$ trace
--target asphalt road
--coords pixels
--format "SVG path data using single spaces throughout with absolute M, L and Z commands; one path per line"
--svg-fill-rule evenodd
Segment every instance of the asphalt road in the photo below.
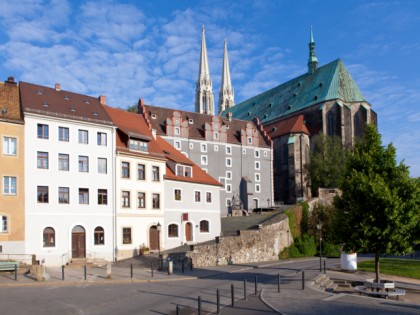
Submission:
M 225 274 L 204 279 L 183 281 L 145 283 L 113 284 L 96 284 L 82 283 L 76 286 L 0 287 L 0 296 L 1 314 L 108 314 L 175 314 L 177 304 L 181 307 L 181 314 L 196 314 L 197 304 L 197 297 L 201 296 L 203 314 L 216 310 L 216 290 L 219 289 L 222 307 L 221 314 L 276 314 L 262 302 L 258 297 L 254 295 L 254 279 L 258 276 L 258 292 L 262 290 L 277 290 L 277 274 L 281 274 L 284 280 L 283 286 L 299 286 L 301 281 L 299 271 L 305 269 L 306 275 L 319 273 L 319 261 L 315 259 L 309 260 L 268 266 L 231 274 Z M 358 310 L 357 314 L 366 314 L 361 312 L 365 306 L 369 310 L 368 314 L 397 314 L 385 304 L 371 304 L 369 298 L 356 301 L 344 301 L 340 303 L 336 300 L 330 302 L 326 301 L 306 300 L 301 303 L 297 300 L 290 304 L 292 313 L 299 314 L 299 306 L 312 314 L 353 314 L 352 309 Z M 231 284 L 234 284 L 235 302 L 235 308 L 231 308 Z M 244 293 L 244 279 L 247 279 L 247 300 L 243 301 Z M 405 314 L 419 314 L 409 308 Z M 312 290 L 308 288 L 304 291 L 311 295 Z M 330 260 L 330 263 L 336 264 L 338 260 Z

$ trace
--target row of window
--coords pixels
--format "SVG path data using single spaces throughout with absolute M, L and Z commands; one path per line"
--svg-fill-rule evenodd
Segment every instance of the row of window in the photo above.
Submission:
M 43 247 L 55 247 L 56 243 L 55 229 L 51 227 L 46 227 L 43 231 Z M 103 228 L 99 226 L 94 229 L 94 245 L 105 245 L 105 232 Z
M 129 191 L 122 191 L 121 198 L 121 206 L 124 208 L 131 208 L 131 192 Z M 144 192 L 137 192 L 137 202 L 136 207 L 140 209 L 146 208 L 146 193 Z M 152 209 L 160 209 L 160 194 L 156 193 L 152 193 Z
M 37 186 L 37 203 L 49 203 L 49 186 Z M 58 204 L 70 204 L 70 191 L 69 187 L 58 187 Z M 108 189 L 97 189 L 97 205 L 108 205 Z M 89 204 L 89 188 L 78 188 L 79 196 L 79 204 Z
M 121 177 L 123 178 L 130 179 L 131 177 L 131 166 L 130 162 L 121 162 Z M 146 165 L 142 164 L 137 164 L 137 179 L 140 180 L 145 180 L 146 178 Z M 159 166 L 152 166 L 152 180 L 155 181 L 160 181 L 160 170 Z
M 37 169 L 49 169 L 49 153 L 45 152 L 37 151 Z M 63 171 L 69 171 L 70 165 L 70 158 L 69 154 L 58 153 L 58 170 Z M 78 156 L 78 172 L 89 172 L 89 156 Z M 101 174 L 107 174 L 107 158 L 97 158 L 97 172 Z
M 174 147 L 179 150 L 183 149 L 182 148 L 182 142 L 179 140 L 174 140 Z M 200 151 L 206 153 L 204 152 L 208 152 L 208 145 L 205 143 L 201 143 L 200 147 Z M 225 146 L 225 153 L 229 155 L 233 154 L 232 153 L 232 147 L 230 146 Z M 260 155 L 260 150 L 258 149 L 254 149 L 254 157 L 259 159 Z M 219 151 L 219 147 L 218 145 L 214 145 L 213 147 L 214 151 L 218 152 Z M 264 157 L 268 157 L 268 152 L 269 151 L 265 150 L 263 151 Z M 189 149 L 193 149 L 194 148 L 194 144 L 190 142 L 189 145 Z M 242 152 L 245 154 L 247 153 L 247 149 L 244 148 Z
M 207 155 L 202 155 L 201 158 L 201 164 L 204 165 L 208 165 L 208 159 Z M 225 166 L 228 167 L 232 167 L 233 165 L 232 158 L 226 158 L 225 161 Z M 260 161 L 255 161 L 254 167 L 256 171 L 261 169 L 261 165 Z
M 174 200 L 178 201 L 182 201 L 182 190 L 180 189 L 174 189 Z M 201 191 L 194 191 L 194 200 L 197 204 L 198 203 L 202 201 L 202 197 Z M 205 199 L 207 203 L 211 203 L 212 201 L 212 193 L 210 192 L 206 192 L 205 197 Z
M 37 124 L 37 137 L 40 139 L 49 139 L 49 125 L 45 124 Z M 58 127 L 58 140 L 64 142 L 70 142 L 70 135 L 69 128 L 65 127 Z M 78 129 L 78 143 L 83 144 L 89 144 L 89 134 L 88 130 Z M 107 134 L 102 132 L 97 132 L 97 145 L 102 146 L 107 146 Z

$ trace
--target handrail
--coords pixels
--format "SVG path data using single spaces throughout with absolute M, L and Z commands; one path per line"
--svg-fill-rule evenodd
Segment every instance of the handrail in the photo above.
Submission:
M 70 249 L 69 251 L 61 255 L 62 263 L 63 266 L 69 263 L 70 259 Z M 66 262 L 64 259 L 66 256 Z
M 29 254 L 11 254 L 1 253 L 0 256 L 0 260 L 13 261 L 18 261 L 30 264 L 32 264 L 32 259 L 33 255 Z
M 92 258 L 94 261 L 96 257 L 96 252 L 86 249 L 87 255 L 86 254 L 87 258 Z

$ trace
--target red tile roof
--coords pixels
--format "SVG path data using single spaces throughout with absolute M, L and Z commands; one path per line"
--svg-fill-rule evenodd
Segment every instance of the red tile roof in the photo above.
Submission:
M 273 139 L 281 136 L 286 134 L 295 133 L 301 133 L 310 134 L 304 122 L 304 115 L 300 114 L 302 115 L 293 116 L 286 119 L 265 125 L 264 124 L 264 128 L 269 136 Z
M 219 186 L 223 185 L 208 174 L 186 157 L 180 152 L 169 144 L 166 140 L 159 136 L 157 136 L 157 141 L 159 145 L 162 149 L 168 159 L 180 164 L 192 166 L 192 177 L 177 176 L 172 170 L 167 165 L 165 179 L 188 182 Z
M 192 112 L 188 112 L 176 109 L 159 107 L 147 105 L 143 105 L 144 109 L 153 128 L 157 130 L 158 135 L 166 135 L 166 119 L 171 117 L 175 111 L 179 112 L 183 120 L 188 120 L 192 119 L 193 123 L 189 125 L 189 138 L 203 140 L 205 139 L 205 132 L 204 127 L 206 122 L 211 123 L 214 116 L 210 115 Z M 234 144 L 241 144 L 241 130 L 246 128 L 247 123 L 251 123 L 256 130 L 260 130 L 255 122 L 235 119 L 231 119 L 231 121 L 224 117 L 219 117 L 221 120 L 223 125 L 228 125 L 229 127 L 227 135 L 227 142 Z M 259 146 L 268 148 L 271 147 L 271 142 L 259 131 Z M 153 114 L 157 117 L 155 119 L 151 118 Z M 138 110 L 142 111 L 143 110 L 140 106 Z
M 18 85 L 14 82 L 13 78 L 9 78 L 9 80 L 5 82 L 0 82 L 0 120 L 7 121 L 16 121 L 23 122 L 23 115 L 20 107 L 20 103 Z
M 102 106 L 98 98 L 75 93 L 59 89 L 51 88 L 24 82 L 19 83 L 22 106 L 24 112 L 28 112 L 55 117 L 59 117 L 74 120 L 94 122 L 99 124 L 112 125 L 112 122 L 108 115 Z
M 133 153 L 137 155 L 151 155 L 163 158 L 166 157 L 154 138 L 151 131 L 145 121 L 142 115 L 107 106 L 103 106 L 103 107 L 113 122 L 118 127 L 116 138 L 117 151 L 123 151 Z M 149 153 L 145 153 L 129 151 L 128 144 L 129 137 L 134 135 L 137 138 L 143 139 L 148 141 L 148 147 Z

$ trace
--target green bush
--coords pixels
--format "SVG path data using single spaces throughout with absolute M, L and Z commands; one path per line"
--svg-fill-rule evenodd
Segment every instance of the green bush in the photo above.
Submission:
M 317 252 L 317 248 L 316 243 L 314 237 L 305 234 L 300 237 L 296 238 L 295 241 L 294 245 L 296 246 L 300 253 L 303 257 L 311 256 L 315 256 Z
M 341 251 L 341 246 L 336 244 L 328 243 L 324 244 L 323 243 L 322 254 L 323 256 L 330 257 L 340 257 Z
M 290 247 L 289 251 L 290 253 L 290 257 L 292 258 L 296 258 L 303 257 L 298 248 L 293 244 Z

